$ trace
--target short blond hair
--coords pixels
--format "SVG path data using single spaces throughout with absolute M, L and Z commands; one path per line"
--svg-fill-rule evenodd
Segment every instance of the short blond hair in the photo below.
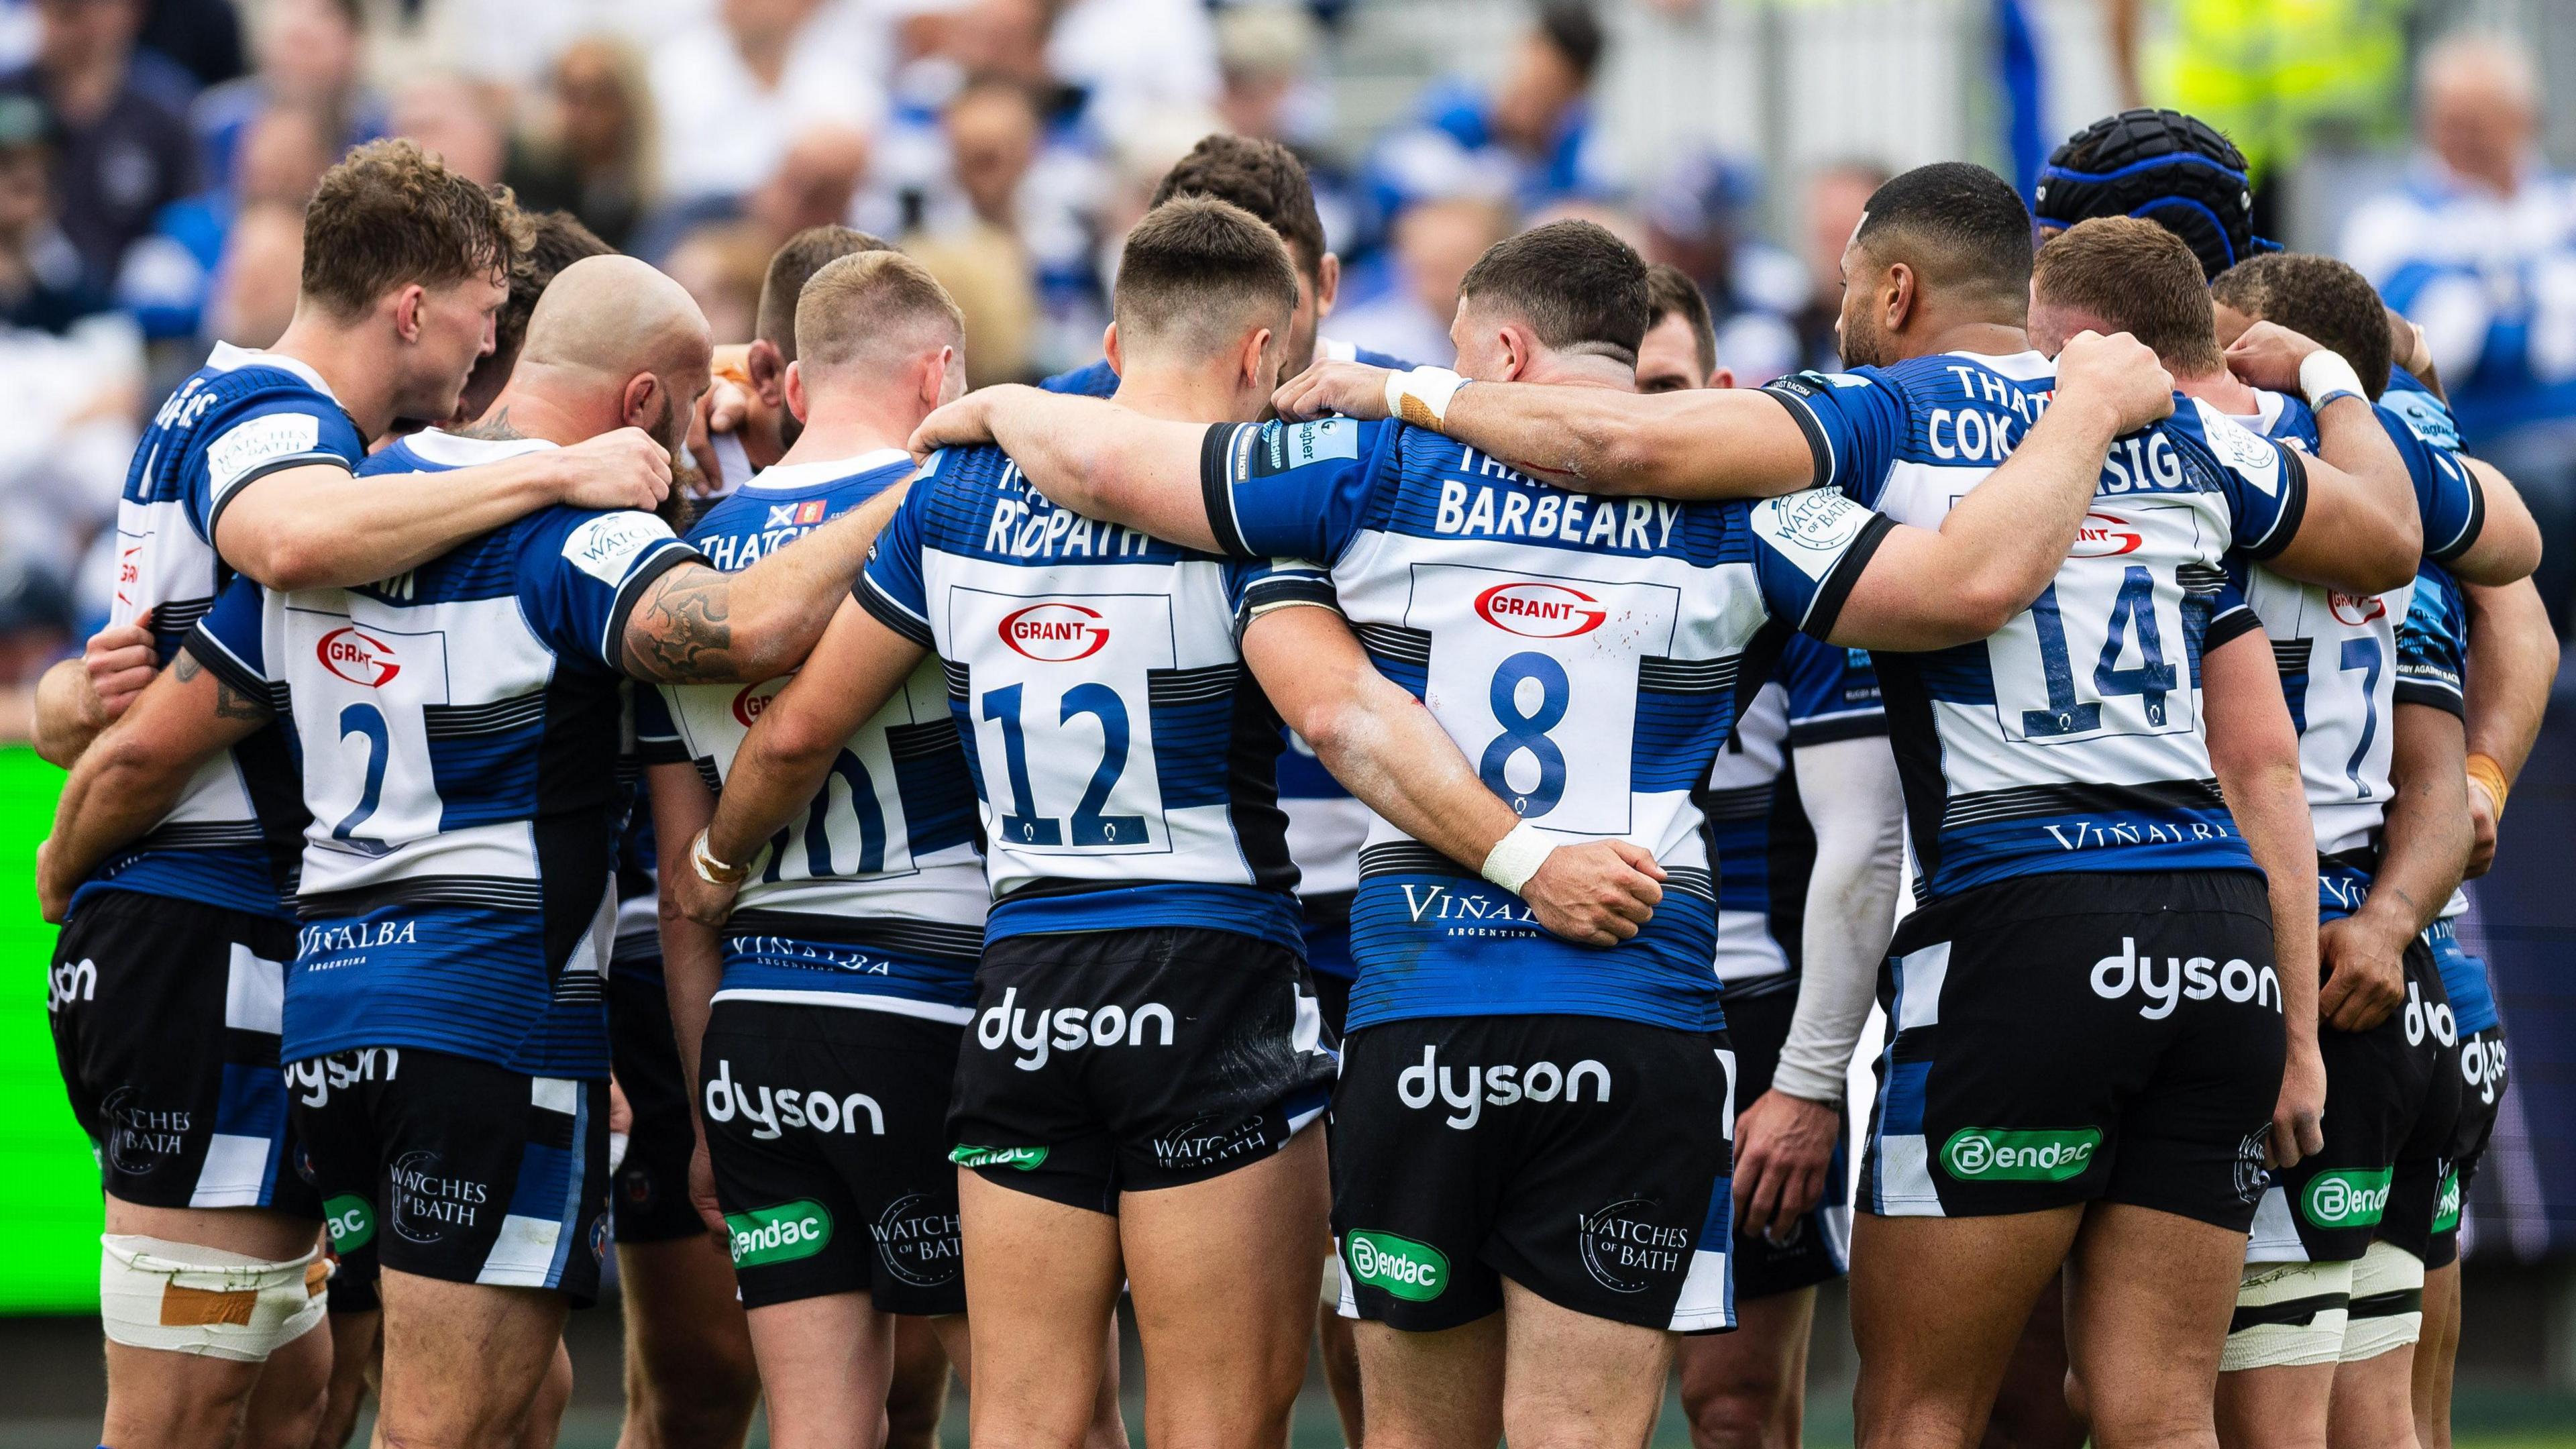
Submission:
M 945 287 L 917 260 L 895 251 L 868 251 L 840 257 L 817 270 L 798 294 L 795 316 L 795 339 L 799 363 L 809 371 L 836 367 L 962 340 L 963 314 Z

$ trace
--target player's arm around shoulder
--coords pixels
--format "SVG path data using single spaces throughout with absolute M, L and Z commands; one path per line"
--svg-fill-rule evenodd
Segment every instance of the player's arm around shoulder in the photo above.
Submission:
M 2093 498 L 2113 439 L 2167 416 L 2174 409 L 2170 377 L 2150 350 L 2130 336 L 2085 333 L 2069 340 L 2059 359 L 2056 395 L 2007 460 L 1951 507 L 1937 530 L 1898 525 L 1888 531 L 1856 580 L 1828 638 L 1835 644 L 1894 650 L 1934 650 L 1990 637 L 2030 605 L 2057 575 Z
M 894 695 L 928 651 L 925 645 L 887 626 L 856 598 L 846 598 L 796 677 L 770 699 L 739 746 L 711 821 L 691 837 L 683 867 L 663 871 L 666 896 L 686 918 L 710 926 L 720 924 L 731 910 L 733 898 L 761 845 L 808 805 L 851 735 Z
M 1282 419 L 1309 420 L 1336 413 L 1364 421 L 1390 417 L 1436 430 L 1557 486 L 1589 493 L 1695 499 L 1756 498 L 1795 492 L 1819 481 L 1807 431 L 1780 399 L 1752 390 L 1704 389 L 1647 395 L 1594 387 L 1466 381 L 1444 368 L 1392 372 L 1348 361 L 1315 364 L 1273 395 Z
M 659 683 L 759 683 L 795 668 L 807 657 L 845 601 L 877 537 L 908 495 L 909 483 L 899 483 L 739 572 L 727 573 L 701 562 L 679 563 L 643 587 L 622 633 L 622 668 L 634 678 Z
M 105 730 L 74 767 L 58 801 L 53 830 L 39 852 L 38 891 L 46 921 L 63 921 L 73 890 L 111 853 L 137 839 L 169 812 L 200 765 L 269 722 L 273 715 L 265 688 L 255 690 L 230 671 L 208 667 L 198 654 L 202 641 L 193 637 L 176 662 L 138 694 L 122 719 Z
M 986 387 L 939 408 L 921 423 L 908 446 L 918 458 L 943 448 L 991 444 L 1005 452 L 1032 486 L 1056 506 L 1091 519 L 1129 527 L 1182 546 L 1208 552 L 1219 551 L 1201 492 L 1201 459 L 1210 425 L 1152 418 L 1104 400 L 1016 385 Z
M 498 461 L 432 474 L 361 476 L 341 462 L 315 462 L 261 474 L 218 501 L 211 525 L 212 542 L 228 563 L 272 589 L 351 587 L 411 570 L 470 539 L 551 505 L 651 510 L 667 493 L 672 473 L 668 453 L 640 428 L 624 428 L 569 448 L 538 450 Z
M 2512 481 L 2487 461 L 2459 454 L 2453 460 L 2475 483 L 2479 505 L 2472 539 L 2437 560 L 2464 584 L 2493 588 L 2508 586 L 2528 578 L 2542 560 L 2543 542 L 2539 527 Z
M 2400 587 L 2412 578 L 2424 546 L 2422 519 L 2410 469 L 2347 361 L 2308 338 L 2269 321 L 2249 328 L 2225 353 L 2230 370 L 2253 386 L 2305 396 L 2315 413 L 2320 443 L 2313 459 L 2283 457 L 2303 495 L 2297 516 L 2283 522 L 2293 532 L 2264 561 L 2291 578 L 2361 593 L 2376 593 Z M 2214 433 L 2237 427 L 2220 418 L 2207 424 Z

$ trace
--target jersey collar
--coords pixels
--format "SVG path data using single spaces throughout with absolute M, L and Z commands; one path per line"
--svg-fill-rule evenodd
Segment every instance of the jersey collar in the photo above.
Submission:
M 338 400 L 330 387 L 320 374 L 306 363 L 285 354 L 241 347 L 218 340 L 209 355 L 206 366 L 215 370 L 227 372 L 250 366 L 267 366 L 290 372 L 336 404 Z
M 453 468 L 468 467 L 556 447 L 554 443 L 541 439 L 492 440 L 461 437 L 441 429 L 429 428 L 409 435 L 403 442 L 411 451 L 425 462 Z
M 2055 362 L 2032 348 L 2011 354 L 1987 354 L 1955 349 L 1947 355 L 1962 357 L 2015 381 L 2047 381 L 2055 376 Z
M 890 447 L 873 450 L 845 459 L 823 460 L 794 464 L 776 464 L 756 474 L 742 485 L 744 491 L 759 492 L 795 491 L 835 482 L 910 461 L 910 455 L 903 449 Z

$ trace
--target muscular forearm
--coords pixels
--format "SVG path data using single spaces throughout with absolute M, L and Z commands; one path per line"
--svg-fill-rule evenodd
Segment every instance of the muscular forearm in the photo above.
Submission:
M 2559 644 L 2536 586 L 2527 580 L 2497 588 L 2461 586 L 2468 615 L 2467 677 L 2465 681 L 2467 752 L 2495 759 L 2508 784 L 2518 778 L 2542 724 L 2559 663 Z
M 2062 393 L 2031 428 L 2009 459 L 1949 510 L 1940 526 L 1941 544 L 1958 586 L 1975 594 L 1994 594 L 2001 613 L 1996 628 L 2030 605 L 2061 568 L 2097 491 L 2107 453 L 2119 430 L 2119 418 L 2108 406 L 2082 403 Z
M 1647 396 L 1591 387 L 1480 383 L 1460 389 L 1450 400 L 1440 431 L 1479 450 L 1563 486 L 1591 493 L 1692 498 L 1761 497 L 1793 492 L 1816 483 L 1814 455 L 1797 423 L 1778 399 L 1750 390 L 1703 390 Z
M 2227 803 L 2256 861 L 2266 874 L 2275 936 L 2275 965 L 2281 988 L 2286 1031 L 2293 1045 L 2315 1042 L 2320 975 L 2317 941 L 2317 866 L 2313 829 L 2295 757 L 2249 769 L 2222 769 L 2220 779 Z
M 693 1100 L 697 1089 L 700 1047 L 722 972 L 720 943 L 716 930 L 691 921 L 680 913 L 667 887 L 659 895 L 659 924 L 666 992 L 677 1047 Z M 712 816 L 714 804 L 691 764 L 664 764 L 648 769 L 648 789 L 654 814 L 660 881 L 669 882 L 690 869 L 687 847 Z
M 805 661 L 849 594 L 876 537 L 901 502 L 905 489 L 900 484 L 736 574 L 685 564 L 656 581 L 628 619 L 623 642 L 625 668 L 635 678 L 663 683 L 758 683 L 789 672 Z
M 1890 935 L 1902 871 L 1902 802 L 1892 755 L 1884 739 L 1873 737 L 1799 748 L 1799 794 L 1817 838 L 1802 929 L 1802 974 L 1788 1035 L 1779 1054 L 1772 1086 L 1790 1095 L 1825 1103 L 1842 1099 L 1853 1048 L 1865 1023 Z
M 2426 705 L 2398 704 L 2393 711 L 2392 795 L 2385 812 L 2381 854 L 2368 896 L 2355 916 L 2386 928 L 2393 940 L 2410 938 L 2432 924 L 2464 876 L 2474 842 L 2462 762 L 2465 754 L 2461 721 L 2443 710 Z
M 2318 456 L 2343 477 L 2312 476 L 2312 488 L 2339 486 L 2350 490 L 2355 519 L 2365 525 L 2339 547 L 2350 588 L 2396 589 L 2413 576 L 2423 548 L 2422 520 L 2410 473 L 2373 407 L 2360 397 L 2347 395 L 2335 399 L 2315 414 L 2320 437 Z
M 53 830 L 46 843 L 45 874 L 49 883 L 65 891 L 85 879 L 114 852 L 140 838 L 174 807 L 193 771 L 156 758 L 113 730 L 75 766 L 58 800 Z
M 1327 768 L 1353 795 L 1399 829 L 1472 871 L 1480 869 L 1494 845 L 1520 821 L 1512 809 L 1488 790 L 1431 713 L 1399 687 L 1380 679 L 1327 719 L 1313 722 L 1321 737 L 1299 729 Z
M 340 468 L 318 465 L 285 470 L 245 485 L 217 518 L 215 543 L 226 562 L 270 588 L 285 590 L 353 586 L 400 574 L 556 500 L 561 488 L 556 450 L 545 450 L 474 467 L 389 481 L 358 477 Z
M 85 667 L 80 659 L 64 659 L 41 675 L 35 692 L 32 745 L 41 758 L 61 768 L 72 769 L 105 726 Z

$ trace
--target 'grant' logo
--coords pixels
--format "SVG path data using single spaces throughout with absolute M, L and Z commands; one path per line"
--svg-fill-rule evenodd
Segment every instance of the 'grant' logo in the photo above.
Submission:
M 2081 524 L 2068 556 L 2075 558 L 2093 558 L 2116 557 L 2133 552 L 2142 546 L 2143 538 L 2125 519 L 2102 513 L 2088 513 Z
M 1002 643 L 1023 656 L 1041 662 L 1072 662 L 1090 657 L 1106 646 L 1110 632 L 1098 611 L 1076 603 L 1050 602 L 1025 607 L 1003 616 L 997 629 Z
M 1523 581 L 1491 586 L 1477 595 L 1473 606 L 1478 615 L 1497 628 L 1525 637 L 1562 638 L 1577 636 L 1598 628 L 1606 619 L 1606 611 L 1592 596 L 1569 586 L 1545 582 Z
M 2379 595 L 2358 596 L 2337 591 L 2329 591 L 2328 596 L 2331 611 L 2337 620 L 2349 626 L 2362 626 L 2385 616 L 2387 611 L 2384 599 Z
M 1346 1258 L 1353 1278 L 1405 1301 L 1424 1302 L 1440 1297 L 1447 1285 L 1450 1266 L 1444 1254 L 1429 1245 L 1377 1230 L 1356 1230 L 1345 1235 Z
M 380 688 L 400 674 L 401 666 L 391 645 L 354 627 L 344 626 L 325 634 L 317 643 L 317 657 L 324 667 L 340 678 L 370 688 Z
M 739 691 L 731 702 L 731 711 L 735 720 L 746 728 L 751 727 L 787 681 L 782 678 L 745 686 Z
M 2099 1129 L 2089 1128 L 2017 1130 L 1966 1128 L 1953 1135 L 1942 1149 L 1942 1164 L 1950 1175 L 1961 1180 L 2062 1182 L 2080 1176 L 2092 1162 L 2103 1138 Z

